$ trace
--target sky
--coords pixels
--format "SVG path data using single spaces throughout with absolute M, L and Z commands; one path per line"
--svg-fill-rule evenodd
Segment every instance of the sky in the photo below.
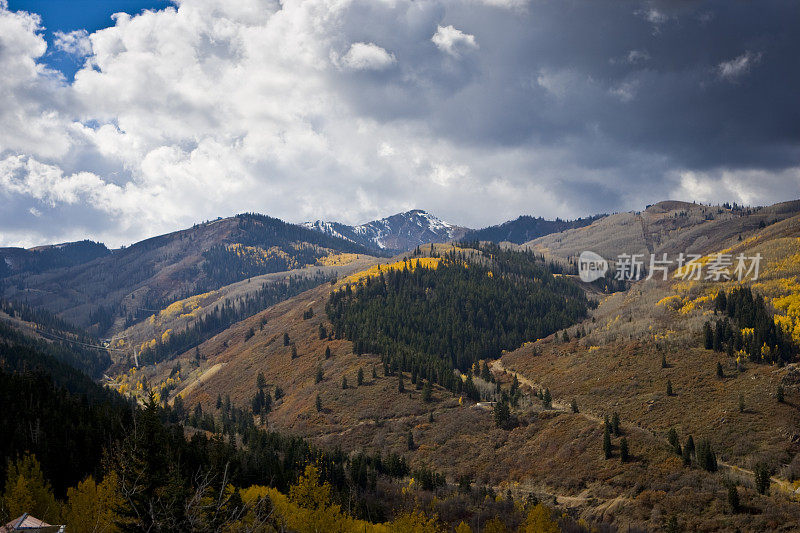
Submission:
M 794 1 L 456 0 L 290 0 L 64 1 L 0 0 L 0 245 L 28 246 L 88 238 L 117 246 L 221 216 L 256 211 L 294 222 L 321 219 L 357 224 L 418 207 L 458 225 L 481 228 L 526 214 L 551 218 L 640 209 L 662 199 L 762 205 L 800 197 L 800 74 L 798 67 L 800 4 Z

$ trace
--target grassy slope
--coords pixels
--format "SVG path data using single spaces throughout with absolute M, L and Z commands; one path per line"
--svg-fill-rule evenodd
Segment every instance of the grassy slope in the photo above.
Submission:
M 621 253 L 661 254 L 665 252 L 672 256 L 680 252 L 695 253 L 704 253 L 711 250 L 724 248 L 723 244 L 735 239 L 741 234 L 746 237 L 759 231 L 759 223 L 768 224 L 800 214 L 800 201 L 786 202 L 758 209 L 746 216 L 741 212 L 683 202 L 668 201 L 655 204 L 641 212 L 620 213 L 605 217 L 585 227 L 545 236 L 521 245 L 536 251 L 563 258 L 577 256 L 584 250 L 591 250 L 608 259 L 614 259 Z M 708 216 L 713 216 L 713 220 L 704 220 Z

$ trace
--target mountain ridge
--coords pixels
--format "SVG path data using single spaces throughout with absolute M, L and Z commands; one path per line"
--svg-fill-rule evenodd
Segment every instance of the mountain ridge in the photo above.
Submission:
M 320 220 L 301 223 L 305 227 L 326 234 L 342 238 L 378 251 L 391 252 L 409 251 L 423 244 L 447 242 L 460 239 L 469 229 L 449 223 L 421 209 L 414 209 L 358 225 L 352 226 L 337 222 Z

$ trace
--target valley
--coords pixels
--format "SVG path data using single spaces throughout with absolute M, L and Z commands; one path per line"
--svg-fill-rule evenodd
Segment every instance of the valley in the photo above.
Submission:
M 499 508 L 531 502 L 559 511 L 561 528 L 602 527 L 611 530 L 651 531 L 677 520 L 683 530 L 708 531 L 786 529 L 800 522 L 800 372 L 796 360 L 760 359 L 745 353 L 731 355 L 703 346 L 704 323 L 725 317 L 716 307 L 719 292 L 736 289 L 736 282 L 687 281 L 676 277 L 638 281 L 611 292 L 603 285 L 579 283 L 574 275 L 575 251 L 585 246 L 610 258 L 632 248 L 638 253 L 675 253 L 682 249 L 708 257 L 719 252 L 762 254 L 761 277 L 749 286 L 766 297 L 778 323 L 795 339 L 798 318 L 795 303 L 800 272 L 800 202 L 747 210 L 665 202 L 637 214 L 612 215 L 520 245 L 457 242 L 426 244 L 389 257 L 328 249 L 311 264 L 256 275 L 177 299 L 127 324 L 116 323 L 107 342 L 111 360 L 103 385 L 145 407 L 154 401 L 188 433 L 236 441 L 257 430 L 296 437 L 332 454 L 403 457 L 411 474 L 381 481 L 385 498 L 398 508 L 424 506 L 445 529 L 463 521 L 477 532 L 492 513 L 517 526 L 531 517 Z M 373 501 L 370 489 L 361 489 L 339 504 Z M 730 509 L 730 486 L 736 489 L 739 508 Z M 370 511 L 390 519 L 385 506 Z

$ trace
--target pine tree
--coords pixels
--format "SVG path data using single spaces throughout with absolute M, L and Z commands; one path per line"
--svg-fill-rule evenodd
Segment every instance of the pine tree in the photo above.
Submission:
M 422 391 L 422 400 L 427 403 L 431 401 L 432 399 L 432 386 L 430 381 L 426 381 Z
M 404 383 L 403 378 L 403 373 L 399 371 L 398 376 L 398 390 L 400 393 L 404 393 L 405 391 Z
M 703 327 L 704 335 L 704 345 L 705 349 L 709 350 L 713 349 L 714 345 L 714 333 L 711 326 L 710 322 L 705 322 Z
M 610 427 L 607 423 L 604 427 L 603 445 L 603 449 L 604 455 L 606 459 L 610 459 L 612 456 L 612 448 Z
M 693 438 L 691 435 L 689 435 L 684 446 L 683 451 L 683 461 L 686 466 L 690 466 L 691 464 L 692 458 L 695 454 L 695 446 Z
M 331 351 L 329 346 L 326 346 L 324 357 L 325 359 L 329 359 L 331 356 Z
M 679 439 L 678 434 L 674 427 L 669 429 L 668 436 L 668 441 L 673 450 L 677 455 L 681 455 L 681 447 L 679 443 Z
M 376 368 L 374 364 L 372 366 L 372 377 L 373 379 L 377 379 L 378 378 Z
M 266 379 L 263 373 L 264 372 L 259 372 L 257 376 L 257 388 L 260 389 L 264 389 L 266 386 Z
M 629 451 L 627 438 L 623 437 L 620 442 L 620 458 L 621 462 L 627 462 L 629 458 Z
M 661 368 L 664 369 L 669 367 L 669 366 L 666 359 L 666 354 L 664 353 L 662 353 Z
M 292 344 L 291 349 L 291 358 L 294 359 L 298 357 L 298 355 L 296 345 Z
M 346 376 L 343 376 L 342 381 L 342 389 L 346 390 L 348 387 L 347 380 Z
M 671 380 L 668 380 L 667 383 L 666 388 L 666 392 L 667 396 L 672 396 L 673 394 L 673 389 L 672 385 Z
M 504 428 L 510 417 L 510 409 L 508 404 L 504 401 L 500 401 L 495 404 L 493 411 L 493 416 L 496 427 Z
M 288 333 L 286 331 L 283 336 L 283 345 L 285 346 L 289 346 L 290 344 L 290 338 Z
M 785 398 L 784 395 L 784 389 L 782 385 L 778 385 L 776 392 L 776 398 L 779 403 L 784 403 Z
M 359 386 L 363 385 L 364 379 L 364 373 L 362 368 L 359 368 L 357 375 L 357 386 Z
M 415 449 L 415 445 L 413 437 L 413 434 L 410 430 L 407 437 L 407 447 L 409 451 L 411 451 Z
M 614 411 L 612 415 L 611 422 L 612 431 L 615 437 L 620 435 L 620 428 L 619 426 L 620 422 L 620 418 L 618 412 Z
M 722 366 L 720 362 L 717 362 L 716 367 L 716 374 L 718 378 L 724 378 L 724 374 Z
M 323 409 L 322 402 L 320 397 L 319 394 L 317 394 L 315 400 L 315 404 L 317 412 L 321 412 Z
M 573 398 L 571 402 L 571 411 L 574 413 L 578 413 L 579 411 L 578 405 L 576 399 Z
M 706 439 L 699 444 L 697 451 L 697 461 L 700 467 L 710 472 L 715 472 L 717 469 L 717 462 L 716 455 L 710 443 Z
M 316 373 L 315 382 L 317 384 L 323 381 L 324 377 L 323 370 L 321 366 L 319 366 Z
M 542 400 L 542 404 L 544 409 L 551 409 L 552 407 L 552 397 L 548 387 L 546 388 L 544 392 Z
M 765 464 L 761 463 L 756 466 L 755 471 L 755 479 L 756 489 L 759 494 L 766 494 L 769 492 L 770 482 L 770 474 L 769 470 Z
M 740 503 L 739 497 L 738 490 L 735 484 L 730 483 L 728 487 L 728 503 L 731 509 L 731 513 L 736 513 L 739 511 Z

